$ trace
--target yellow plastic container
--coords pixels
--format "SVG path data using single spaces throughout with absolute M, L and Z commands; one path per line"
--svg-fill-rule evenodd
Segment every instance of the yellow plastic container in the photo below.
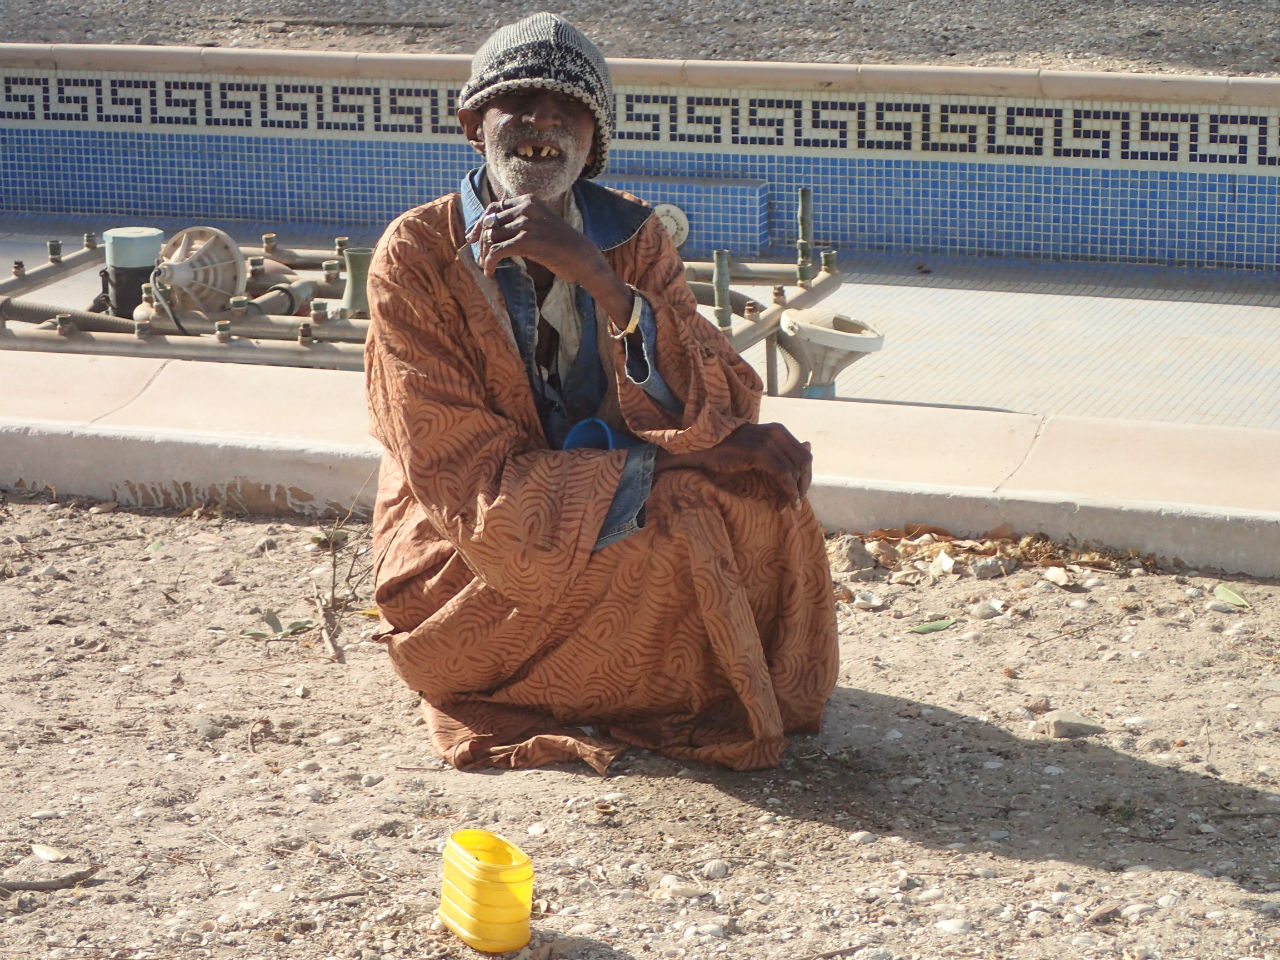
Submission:
M 531 938 L 530 919 L 534 873 L 530 859 L 513 844 L 498 835 L 482 830 L 456 831 L 450 838 L 443 853 L 443 875 L 439 916 L 443 922 L 471 947 L 481 951 L 495 953 L 521 949 Z

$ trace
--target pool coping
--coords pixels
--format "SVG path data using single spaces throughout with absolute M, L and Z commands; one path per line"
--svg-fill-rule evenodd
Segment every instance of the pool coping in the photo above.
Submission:
M 1271 480 L 1280 473 L 1280 432 L 893 404 L 765 398 L 761 419 L 780 421 L 815 446 L 815 477 L 809 500 L 827 529 L 862 531 L 926 522 L 971 537 L 1008 523 L 1018 533 L 1042 532 L 1057 540 L 1104 544 L 1196 568 L 1280 578 L 1280 509 Z M 252 513 L 294 512 L 320 519 L 372 507 L 381 450 L 365 431 L 363 374 L 172 361 L 0 352 L 0 486 L 115 501 L 133 506 L 179 508 L 215 501 Z M 67 385 L 59 395 L 38 387 L 53 382 Z
M 958 67 L 918 65 L 806 63 L 608 58 L 615 85 L 722 87 L 748 85 L 755 88 L 828 90 L 834 92 L 923 93 L 942 91 L 959 95 L 1081 100 L 1141 101 L 1264 106 L 1280 105 L 1280 78 L 1241 76 L 1126 73 L 985 67 Z M 402 54 L 174 46 L 0 43 L 0 66 L 61 70 L 112 70 L 301 76 L 334 76 L 395 79 L 466 79 L 471 56 L 455 54 Z

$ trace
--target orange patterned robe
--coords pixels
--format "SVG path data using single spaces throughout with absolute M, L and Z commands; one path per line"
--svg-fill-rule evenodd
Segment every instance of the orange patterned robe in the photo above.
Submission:
M 728 487 L 692 470 L 665 471 L 654 480 L 642 529 L 593 552 L 626 457 L 626 450 L 549 450 L 498 287 L 478 270 L 465 244 L 457 194 L 407 212 L 390 226 L 379 246 L 368 278 L 372 320 L 365 354 L 372 433 L 385 445 L 374 522 L 376 597 L 393 666 L 421 696 L 433 743 L 458 768 L 481 764 L 526 767 L 580 757 L 600 771 L 628 744 L 739 770 L 777 765 L 788 732 L 816 732 L 837 671 L 836 632 L 831 585 L 820 528 L 807 503 L 779 511 L 753 479 Z M 614 384 L 600 414 L 640 438 L 677 453 L 708 448 L 759 414 L 760 380 L 697 309 L 679 258 L 659 220 L 651 216 L 634 237 L 605 254 L 613 269 L 644 296 L 656 314 L 658 370 L 685 407 L 682 415 L 663 408 L 626 377 L 622 345 L 606 338 L 599 349 Z

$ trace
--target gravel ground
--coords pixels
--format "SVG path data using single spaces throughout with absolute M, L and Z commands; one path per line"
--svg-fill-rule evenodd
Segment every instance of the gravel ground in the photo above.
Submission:
M 603 780 L 581 765 L 522 772 L 456 773 L 433 756 L 414 705 L 369 634 L 368 527 L 349 523 L 338 537 L 313 527 L 198 510 L 179 516 L 14 494 L 0 506 L 0 771 L 11 787 L 0 795 L 0 957 L 137 960 L 204 957 L 243 960 L 460 960 L 478 956 L 437 923 L 442 847 L 453 829 L 484 826 L 516 841 L 536 866 L 534 940 L 511 960 L 714 960 L 1122 958 L 1126 960 L 1280 958 L 1280 678 L 1280 586 L 1091 555 L 1063 555 L 1043 541 L 951 543 L 924 532 L 906 543 L 889 534 L 829 541 L 840 623 L 841 673 L 822 734 L 795 740 L 779 770 L 740 775 L 629 751 Z M 81 877 L 57 890 L 20 888 Z
M 795 741 L 779 770 L 748 775 L 684 766 L 633 750 L 602 780 L 583 768 L 460 775 L 433 758 L 412 702 L 368 636 L 367 526 L 347 524 L 345 540 L 297 523 L 196 511 L 177 516 L 79 502 L 64 496 L 0 500 L 0 769 L 11 788 L 0 795 L 0 956 L 22 958 L 388 960 L 478 957 L 436 922 L 442 845 L 452 830 L 482 825 L 508 836 L 530 853 L 536 868 L 534 938 L 519 960 L 690 958 L 933 960 L 939 957 L 1280 960 L 1280 585 L 1090 555 L 1062 555 L 1046 544 L 871 541 L 876 567 L 858 539 L 830 542 L 843 666 L 822 735 Z M 610 55 L 979 65 L 1197 73 L 1276 74 L 1278 3 L 1101 3 L 808 2 L 793 26 L 772 6 L 564 6 Z M 257 12 L 211 0 L 197 6 L 0 0 L 6 41 L 131 42 L 430 52 L 470 52 L 492 27 L 538 7 L 480 0 L 459 13 L 373 1 L 353 10 L 290 6 Z M 994 549 L 1017 556 L 1017 566 L 995 579 Z
M 693 3 L 683 0 L 662 4 L 589 0 L 564 4 L 557 9 L 584 29 L 609 56 L 821 62 L 931 64 L 1145 72 L 1262 75 L 1280 72 L 1280 0 L 1149 0 L 1139 3 L 1110 0 L 975 0 L 961 5 L 945 0 L 809 0 L 794 4 L 741 2 Z M 489 0 L 446 6 L 375 0 L 356 5 L 323 7 L 295 2 L 253 8 L 226 0 L 148 5 L 112 0 L 0 0 L 0 15 L 7 41 L 176 44 L 435 53 L 471 53 L 494 27 L 543 8 L 546 4 Z

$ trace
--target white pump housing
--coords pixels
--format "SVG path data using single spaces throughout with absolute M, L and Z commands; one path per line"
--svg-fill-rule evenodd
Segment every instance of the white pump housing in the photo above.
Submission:
M 227 309 L 230 297 L 245 294 L 247 274 L 244 256 L 233 239 L 222 231 L 212 227 L 196 226 L 179 231 L 167 242 L 161 252 L 161 261 L 156 268 L 155 279 L 170 288 L 170 306 L 180 309 L 193 309 L 208 313 L 220 312 Z

